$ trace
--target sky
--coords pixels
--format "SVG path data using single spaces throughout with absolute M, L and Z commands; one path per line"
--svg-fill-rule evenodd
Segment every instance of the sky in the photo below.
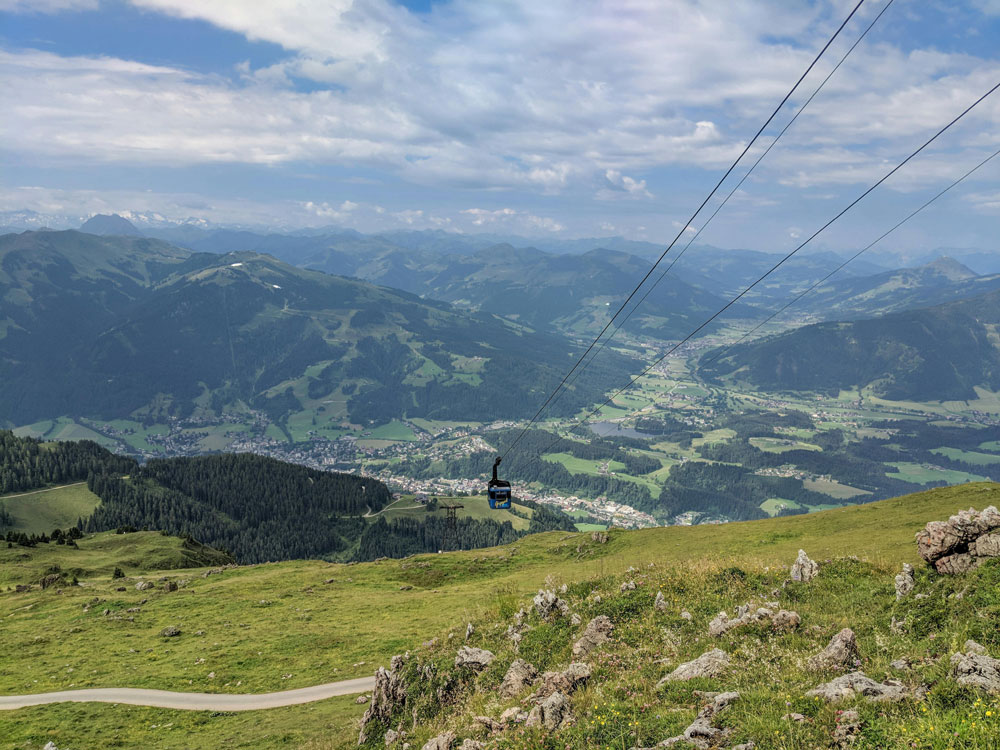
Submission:
M 402 228 L 501 233 L 558 238 L 616 236 L 664 243 L 702 228 L 706 214 L 687 220 L 855 5 L 857 0 L 409 0 L 0 0 L 0 224 L 70 226 L 92 214 L 118 212 L 140 223 L 193 222 L 277 229 L 335 226 L 370 232 Z M 788 250 L 819 227 L 1000 80 L 1000 0 L 896 0 L 698 240 L 721 247 Z M 1000 146 L 1000 96 L 998 91 L 814 242 L 817 248 L 848 250 L 868 242 Z M 1000 252 L 1000 156 L 892 237 L 894 248 L 977 247 Z M 734 173 L 739 178 L 889 1 L 866 0 Z

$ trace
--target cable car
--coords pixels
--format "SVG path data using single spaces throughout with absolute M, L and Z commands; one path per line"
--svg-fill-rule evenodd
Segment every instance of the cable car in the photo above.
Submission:
M 493 466 L 493 475 L 488 484 L 488 501 L 491 509 L 509 509 L 511 506 L 511 487 L 510 482 L 498 479 L 497 474 L 497 470 L 501 461 L 501 457 L 497 457 Z

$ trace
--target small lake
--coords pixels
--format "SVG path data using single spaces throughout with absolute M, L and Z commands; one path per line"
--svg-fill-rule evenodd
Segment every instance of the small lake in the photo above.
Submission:
M 622 427 L 617 423 L 613 422 L 596 422 L 589 425 L 590 429 L 596 434 L 601 437 L 612 437 L 616 436 L 634 438 L 650 438 L 651 436 L 647 434 L 639 432 L 632 428 Z

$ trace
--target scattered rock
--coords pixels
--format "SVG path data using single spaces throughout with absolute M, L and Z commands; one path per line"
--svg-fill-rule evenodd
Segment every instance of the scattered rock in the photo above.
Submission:
M 396 730 L 390 729 L 385 732 L 384 738 L 384 744 L 387 748 L 396 743 L 400 738 L 400 734 Z
M 401 591 L 409 591 L 413 589 L 413 586 L 404 584 L 399 587 L 400 592 Z
M 833 747 L 840 749 L 852 747 L 861 731 L 862 727 L 862 723 L 858 712 L 854 710 L 840 712 L 836 720 L 836 726 L 832 735 Z
M 793 630 L 799 626 L 801 622 L 801 618 L 796 612 L 788 610 L 780 609 L 772 619 L 772 625 L 777 630 Z
M 360 722 L 359 744 L 365 744 L 369 739 L 369 724 L 373 730 L 388 725 L 395 710 L 404 704 L 407 696 L 406 686 L 401 674 L 404 658 L 397 656 L 392 658 L 390 671 L 381 666 L 375 676 L 375 684 L 370 703 Z
M 580 662 L 573 662 L 563 672 L 545 672 L 542 676 L 541 685 L 533 696 L 537 699 L 545 698 L 557 692 L 569 695 L 591 677 L 591 669 L 587 664 Z
M 791 567 L 790 574 L 792 581 L 807 582 L 818 576 L 819 568 L 818 564 L 807 556 L 804 550 L 800 549 L 796 560 Z
M 181 630 L 175 626 L 168 626 L 160 631 L 160 636 L 165 637 L 175 637 L 181 635 Z
M 768 602 L 762 607 L 754 608 L 751 603 L 738 607 L 736 619 L 730 619 L 726 611 L 721 612 L 709 623 L 709 636 L 720 637 L 734 629 L 749 625 L 770 622 L 776 630 L 791 630 L 798 627 L 802 619 L 796 612 L 780 609 L 776 602 Z
M 135 586 L 135 590 L 139 591 L 143 591 L 148 590 L 154 588 L 154 584 L 149 581 L 139 581 Z
M 690 612 L 686 610 L 682 610 L 680 614 L 680 617 L 685 620 L 690 621 L 694 618 L 693 617 Z
M 906 671 L 910 669 L 910 663 L 908 659 L 904 658 L 895 660 L 890 663 L 890 668 L 899 671 Z
M 500 696 L 506 698 L 512 698 L 518 695 L 534 682 L 538 675 L 537 670 L 529 663 L 522 659 L 518 658 L 509 667 L 500 686 Z
M 59 750 L 57 746 L 51 741 L 50 741 L 44 746 L 43 750 Z
M 550 731 L 555 731 L 571 724 L 574 720 L 571 710 L 569 699 L 563 693 L 555 692 L 530 710 L 525 722 L 526 726 L 540 726 Z
M 474 716 L 474 721 L 481 725 L 492 733 L 497 733 L 503 731 L 505 725 L 500 721 L 498 721 L 486 716 Z
M 355 703 L 358 704 L 366 704 L 369 700 L 369 695 L 361 695 L 356 698 Z
M 801 713 L 788 713 L 782 716 L 783 720 L 791 721 L 797 723 L 804 723 L 808 721 L 807 717 Z
M 465 640 L 468 641 L 475 631 L 474 625 L 470 622 L 469 622 L 466 629 L 465 636 Z
M 910 692 L 898 681 L 877 682 L 868 677 L 862 672 L 852 672 L 841 676 L 812 690 L 806 692 L 806 697 L 817 697 L 828 702 L 853 699 L 857 697 L 864 697 L 873 702 L 897 702 L 907 697 Z
M 658 591 L 654 603 L 654 608 L 658 611 L 667 611 L 667 603 L 662 591 Z
M 658 688 L 668 682 L 686 680 L 702 677 L 715 677 L 720 675 L 728 669 L 730 662 L 728 654 L 720 649 L 714 649 L 703 654 L 696 659 L 679 665 L 672 672 L 661 679 L 656 687 Z
M 446 732 L 431 739 L 423 745 L 422 750 L 449 750 L 455 739 L 455 733 L 447 730 Z
M 164 582 L 163 587 L 164 591 L 169 592 L 173 592 L 178 590 L 178 585 L 175 581 L 171 581 L 167 580 L 169 581 Z
M 711 702 L 703 706 L 694 722 L 687 727 L 682 734 L 664 740 L 655 747 L 671 747 L 682 744 L 704 750 L 715 747 L 730 734 L 733 730 L 713 727 L 711 721 L 739 697 L 739 692 L 732 691 L 713 695 Z M 741 746 L 745 750 L 753 750 L 755 744 L 751 743 Z
M 488 650 L 466 646 L 462 646 L 456 655 L 455 664 L 456 667 L 469 667 L 476 671 L 481 671 L 490 665 L 496 656 Z
M 533 599 L 533 603 L 537 613 L 543 619 L 547 619 L 557 613 L 563 616 L 569 616 L 570 612 L 568 604 L 557 596 L 554 592 L 550 590 L 540 589 Z
M 42 590 L 47 589 L 53 586 L 65 584 L 65 580 L 61 574 L 57 573 L 53 573 L 45 576 L 41 579 L 40 583 Z
M 514 706 L 504 711 L 499 718 L 500 722 L 505 724 L 510 723 L 521 723 L 525 722 L 528 716 L 528 713 L 522 710 L 517 706 Z
M 466 738 L 462 743 L 459 748 L 459 750 L 483 750 L 484 746 L 481 742 L 471 739 Z
M 906 619 L 898 619 L 892 615 L 890 625 L 890 631 L 892 634 L 899 635 L 906 632 Z
M 901 600 L 911 592 L 915 586 L 915 582 L 912 565 L 908 563 L 904 563 L 903 568 L 901 573 L 895 576 L 895 589 L 897 601 Z
M 818 671 L 843 667 L 852 666 L 860 657 L 854 633 L 850 628 L 844 628 L 832 638 L 829 644 L 824 650 L 810 658 L 808 662 L 808 667 L 813 670 Z
M 636 590 L 636 585 L 634 581 L 630 580 L 622 583 L 619 590 L 623 593 L 627 591 Z
M 995 539 L 991 532 L 1000 528 L 1000 512 L 993 506 L 989 506 L 980 513 L 971 508 L 949 517 L 948 521 L 931 521 L 916 536 L 919 553 L 928 562 L 934 564 L 939 573 L 948 574 L 962 573 L 977 564 L 984 557 L 993 557 L 1000 553 L 1000 539 Z M 979 543 L 980 537 L 986 537 L 983 542 Z
M 973 641 L 969 640 L 964 645 L 964 651 L 953 654 L 950 660 L 951 666 L 951 673 L 957 683 L 961 685 L 979 688 L 994 693 L 1000 693 L 1000 660 L 990 657 L 986 652 L 985 648 Z
M 608 617 L 603 614 L 591 620 L 581 637 L 573 646 L 573 658 L 586 658 L 593 650 L 609 640 L 610 635 L 613 629 L 613 625 Z
M 591 540 L 599 544 L 606 544 L 608 540 L 608 536 L 607 532 L 603 531 L 594 531 L 591 535 Z
M 575 627 L 581 624 L 582 619 L 576 612 L 571 615 L 570 621 L 571 625 Z

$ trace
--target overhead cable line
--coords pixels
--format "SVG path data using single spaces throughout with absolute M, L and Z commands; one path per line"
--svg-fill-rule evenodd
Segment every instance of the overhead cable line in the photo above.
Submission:
M 618 316 L 625 308 L 642 286 L 651 276 L 660 263 L 681 237 L 686 229 L 715 194 L 795 91 L 865 1 L 860 0 L 854 7 L 771 114 L 688 220 L 684 224 L 679 232 L 636 286 L 593 341 L 546 399 L 519 434 L 502 455 L 505 457 L 514 449 L 556 394 L 566 384 L 567 380 L 580 365 Z
M 716 361 L 729 351 L 818 287 L 860 256 L 873 247 L 958 185 L 1000 154 L 999 149 L 979 163 L 897 223 L 891 228 L 846 260 L 825 276 L 813 284 L 755 326 L 747 331 L 737 340 L 722 347 L 710 358 L 706 360 L 705 365 Z
M 600 412 L 603 407 L 610 403 L 619 395 L 630 388 L 656 366 L 697 334 L 790 259 L 809 243 L 930 145 L 1000 87 L 1000 81 L 939 130 L 919 147 L 856 198 L 756 280 L 696 328 L 647 367 L 627 384 L 609 397 L 581 419 L 571 429 L 575 429 Z M 557 435 L 555 439 L 549 443 L 549 447 L 563 438 Z M 547 447 L 540 452 L 546 452 Z
M 580 367 L 566 385 L 570 386 L 579 378 L 583 371 L 593 363 L 618 332 L 622 330 L 632 315 L 643 303 L 649 295 L 665 277 L 749 177 L 791 126 L 819 93 L 894 2 L 890 0 L 875 17 L 798 110 L 716 208 L 708 218 L 686 243 L 679 253 L 675 254 L 671 261 L 654 283 L 647 290 L 609 335 L 603 338 L 600 345 L 587 362 Z M 552 401 L 553 406 L 567 389 L 564 387 Z

